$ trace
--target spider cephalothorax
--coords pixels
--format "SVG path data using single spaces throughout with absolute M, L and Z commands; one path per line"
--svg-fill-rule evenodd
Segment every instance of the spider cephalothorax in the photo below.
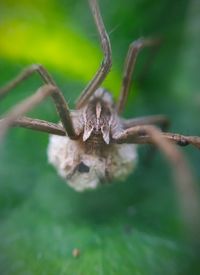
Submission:
M 96 141 L 98 143 L 96 144 L 101 143 L 102 145 L 111 143 L 110 142 L 110 132 L 112 131 L 111 126 L 112 128 L 112 122 L 114 115 L 113 111 L 114 111 L 111 104 L 113 102 L 108 102 L 107 103 L 106 98 L 110 94 L 103 89 L 99 88 L 94 94 L 94 95 L 89 102 L 85 108 L 83 108 L 82 113 L 84 126 L 83 135 L 83 141 L 87 143 L 89 142 L 91 143 Z

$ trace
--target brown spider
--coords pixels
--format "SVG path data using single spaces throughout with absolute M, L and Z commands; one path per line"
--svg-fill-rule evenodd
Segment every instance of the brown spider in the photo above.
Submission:
M 188 223 L 192 224 L 196 221 L 198 199 L 193 199 L 196 198 L 194 181 L 184 157 L 175 144 L 182 146 L 191 144 L 200 149 L 200 138 L 193 136 L 187 136 L 171 133 L 163 132 L 153 125 L 158 125 L 162 127 L 167 124 L 167 118 L 164 116 L 155 116 L 130 119 L 124 119 L 119 116 L 123 110 L 128 96 L 132 75 L 138 53 L 143 47 L 155 45 L 156 41 L 152 39 L 141 39 L 137 40 L 130 45 L 125 62 L 122 84 L 119 101 L 115 104 L 110 93 L 104 89 L 100 87 L 110 70 L 112 61 L 110 41 L 104 26 L 97 2 L 96 0 L 89 0 L 90 6 L 99 35 L 104 55 L 103 61 L 93 78 L 81 94 L 76 103 L 76 110 L 70 111 L 67 103 L 63 95 L 50 75 L 41 65 L 33 65 L 27 68 L 13 80 L 0 90 L 0 96 L 2 97 L 18 84 L 29 77 L 36 72 L 40 75 L 45 84 L 41 87 L 31 96 L 11 109 L 1 121 L 0 126 L 0 135 L 3 136 L 8 128 L 14 126 L 23 127 L 52 134 L 51 135 L 48 150 L 49 161 L 56 167 L 60 175 L 64 177 L 73 188 L 79 191 L 94 188 L 103 182 L 107 182 L 116 178 L 123 178 L 131 172 L 135 164 L 137 157 L 135 149 L 135 144 L 154 144 L 161 150 L 172 165 L 174 169 L 175 179 L 177 188 L 182 197 L 181 201 Z M 51 96 L 58 112 L 61 122 L 56 124 L 41 120 L 22 116 L 48 96 Z

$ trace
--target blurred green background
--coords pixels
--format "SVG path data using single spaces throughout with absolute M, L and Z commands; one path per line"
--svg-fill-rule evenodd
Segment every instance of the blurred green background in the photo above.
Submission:
M 46 149 L 48 142 L 48 135 L 24 129 L 11 129 L 1 145 L 0 158 L 0 274 L 53 274 L 148 274 L 198 274 L 198 267 L 194 261 L 195 257 L 185 241 L 178 208 L 177 197 L 167 163 L 158 152 L 149 162 L 145 161 L 149 147 L 143 146 L 139 148 L 139 162 L 136 171 L 124 183 L 116 183 L 90 192 L 78 193 L 70 189 L 47 162 Z M 172 123 L 170 130 L 190 135 L 200 135 L 199 117 L 200 113 L 200 80 L 199 76 L 200 66 L 200 1 L 173 0 L 119 0 L 111 1 L 101 0 L 100 4 L 104 20 L 111 40 L 113 52 L 113 68 L 104 86 L 114 93 L 116 100 L 119 93 L 123 64 L 129 44 L 140 36 L 162 38 L 163 42 L 158 52 L 151 59 L 150 66 L 144 71 L 145 63 L 151 56 L 151 50 L 143 50 L 138 59 L 133 85 L 124 116 L 131 117 L 162 113 L 168 115 Z M 101 61 L 102 56 L 97 33 L 86 1 L 58 0 L 29 1 L 23 0 L 0 0 L 0 87 L 26 66 L 33 63 L 41 63 L 47 68 L 63 92 L 72 109 L 75 99 L 93 75 Z M 18 87 L 0 103 L 1 114 L 18 101 L 29 95 L 41 85 L 41 80 L 35 75 Z M 58 118 L 51 101 L 47 100 L 31 112 L 31 116 L 57 122 Z M 200 180 L 200 155 L 198 150 L 189 147 L 184 150 L 195 174 Z M 80 249 L 80 257 L 74 259 L 72 252 L 74 248 Z

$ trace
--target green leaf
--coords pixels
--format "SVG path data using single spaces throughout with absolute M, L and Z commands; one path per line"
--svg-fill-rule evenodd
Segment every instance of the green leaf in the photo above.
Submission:
M 134 173 L 124 182 L 117 182 L 90 192 L 78 193 L 74 191 L 59 177 L 51 166 L 47 164 L 46 150 L 48 139 L 47 135 L 16 128 L 10 130 L 0 148 L 0 274 L 8 275 L 57 274 L 111 274 L 115 275 L 130 274 L 152 275 L 157 274 L 198 274 L 198 262 L 195 255 L 184 236 L 177 200 L 177 195 L 174 188 L 169 167 L 159 152 L 146 164 L 145 160 L 148 149 L 143 147 L 139 149 L 140 161 Z M 129 43 L 140 35 L 162 37 L 164 42 L 147 71 L 143 71 L 145 62 L 151 54 L 149 50 L 144 50 L 139 57 L 135 77 L 135 90 L 130 95 L 124 116 L 130 117 L 151 114 L 166 113 L 173 122 L 172 127 L 174 131 L 189 134 L 200 135 L 200 129 L 198 121 L 200 108 L 199 91 L 199 29 L 199 10 L 198 3 L 179 0 L 175 1 L 162 0 L 124 1 L 118 0 L 114 2 L 100 1 L 102 13 L 111 38 L 113 49 L 113 73 L 106 84 L 117 96 L 121 81 L 120 74 Z M 1 1 L 0 6 L 0 59 L 0 80 L 1 86 L 15 75 L 25 65 L 35 62 L 43 63 L 49 69 L 72 107 L 74 100 L 94 73 L 101 59 L 101 52 L 93 22 L 86 1 L 35 1 L 31 3 L 20 1 Z M 1 102 L 0 109 L 1 114 L 16 102 L 27 96 L 42 84 L 35 75 Z M 58 120 L 51 102 L 47 101 L 31 112 L 32 116 L 53 121 Z M 199 166 L 200 158 L 199 152 L 192 148 L 186 148 L 185 152 L 198 179 L 200 178 Z M 80 250 L 80 256 L 73 256 L 74 249 Z

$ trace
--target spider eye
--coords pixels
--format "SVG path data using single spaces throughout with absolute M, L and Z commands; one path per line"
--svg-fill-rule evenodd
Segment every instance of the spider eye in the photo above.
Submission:
M 90 170 L 90 168 L 82 162 L 80 162 L 77 166 L 77 168 L 75 168 L 79 171 L 77 172 L 84 173 L 88 173 Z

